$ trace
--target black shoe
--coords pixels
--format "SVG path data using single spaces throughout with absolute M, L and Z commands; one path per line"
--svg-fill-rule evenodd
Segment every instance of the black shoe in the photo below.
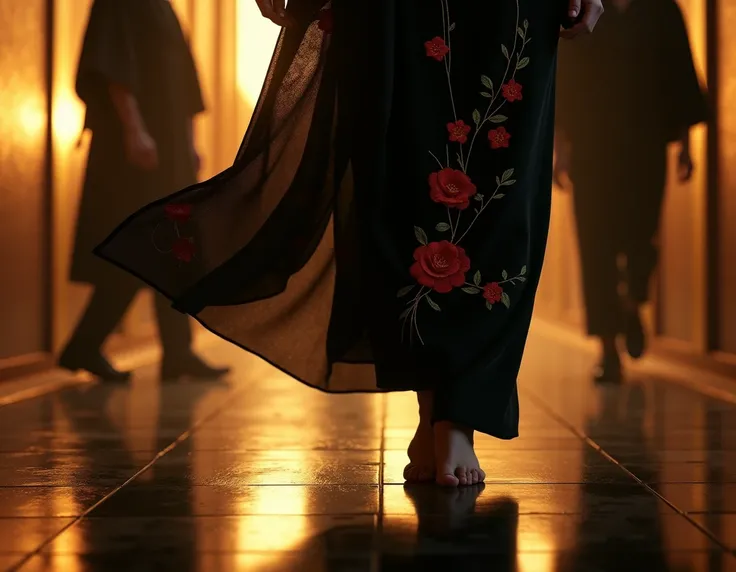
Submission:
M 613 354 L 609 355 L 604 355 L 600 362 L 595 368 L 593 376 L 595 381 L 601 383 L 619 383 L 622 379 L 622 369 L 620 359 L 618 354 Z
M 184 378 L 190 379 L 196 381 L 211 381 L 218 380 L 230 372 L 230 368 L 226 367 L 211 367 L 195 354 L 190 354 L 178 359 L 168 358 L 164 358 L 161 367 L 161 379 L 166 382 L 171 382 L 178 381 Z
M 646 349 L 646 336 L 638 309 L 627 313 L 625 333 L 626 346 L 628 354 L 634 359 L 641 358 Z
M 86 371 L 92 374 L 104 382 L 111 383 L 125 383 L 129 381 L 131 377 L 131 372 L 117 370 L 98 352 L 76 352 L 68 349 L 63 352 L 58 361 L 58 365 L 63 368 L 73 372 L 82 371 Z

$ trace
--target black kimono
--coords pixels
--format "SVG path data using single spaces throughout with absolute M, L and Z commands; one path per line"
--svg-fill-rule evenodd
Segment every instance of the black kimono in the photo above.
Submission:
M 296 23 L 281 36 L 260 102 L 233 166 L 213 179 L 152 204 L 131 216 L 98 248 L 98 254 L 151 284 L 215 333 L 260 356 L 305 383 L 330 392 L 435 389 L 434 419 L 453 421 L 505 439 L 518 436 L 517 380 L 545 250 L 550 210 L 555 68 L 559 27 L 567 2 L 542 0 L 335 0 L 321 11 L 322 2 L 293 0 L 289 5 Z
M 121 319 L 142 284 L 128 275 L 94 256 L 93 249 L 131 212 L 154 200 L 197 182 L 195 163 L 190 143 L 190 128 L 192 117 L 204 109 L 196 70 L 187 42 L 169 0 L 95 0 L 91 10 L 80 59 L 76 85 L 78 94 L 87 107 L 85 127 L 93 131 L 77 225 L 71 272 L 71 280 L 95 285 L 95 293 L 67 349 L 85 355 L 97 350 Z M 109 94 L 110 83 L 122 85 L 134 95 L 147 131 L 156 142 L 159 164 L 154 171 L 143 171 L 130 164 L 126 157 L 123 128 Z M 157 313 L 162 342 L 167 353 L 186 351 L 191 341 L 188 320 L 168 307 L 168 303 L 161 298 L 157 302 Z
M 610 336 L 623 332 L 625 319 L 618 289 L 620 279 L 617 259 L 621 253 L 627 258 L 625 278 L 630 298 L 639 303 L 647 301 L 650 276 L 657 263 L 656 238 L 664 194 L 668 143 L 678 140 L 688 128 L 706 119 L 706 107 L 695 70 L 682 14 L 674 0 L 634 0 L 624 13 L 610 5 L 591 36 L 565 45 L 561 50 L 558 77 L 557 126 L 572 144 L 570 176 L 574 184 L 574 201 L 580 250 L 588 330 L 591 335 Z

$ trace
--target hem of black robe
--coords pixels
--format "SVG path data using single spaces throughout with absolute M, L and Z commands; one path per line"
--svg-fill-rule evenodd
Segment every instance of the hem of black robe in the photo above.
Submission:
M 427 390 L 432 389 L 431 387 L 401 387 L 397 386 L 388 388 L 378 386 L 374 389 L 341 390 L 321 386 L 308 381 L 290 371 L 264 354 L 226 336 L 210 327 L 203 319 L 196 315 L 187 314 L 197 321 L 203 328 L 217 337 L 259 358 L 281 372 L 306 386 L 324 393 L 334 395 L 367 394 L 380 394 Z M 135 277 L 148 287 L 170 300 L 174 300 L 172 296 L 131 269 L 104 254 L 102 249 L 115 233 L 115 232 L 94 250 L 94 254 L 105 261 Z M 442 417 L 439 421 L 449 421 L 501 440 L 511 440 L 519 437 L 518 432 L 509 432 L 499 428 L 483 428 L 458 416 L 458 418 L 451 418 Z M 330 364 L 330 370 L 335 364 L 356 365 L 375 365 L 375 361 L 355 361 L 340 360 Z

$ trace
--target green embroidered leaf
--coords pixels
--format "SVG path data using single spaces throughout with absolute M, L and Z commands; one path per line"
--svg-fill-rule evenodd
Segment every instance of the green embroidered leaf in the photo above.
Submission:
M 425 298 L 430 307 L 434 310 L 439 312 L 442 309 L 428 296 L 425 297 Z
M 491 98 L 493 97 L 492 94 L 484 91 L 480 93 L 481 96 L 487 98 Z
M 497 186 L 501 187 L 501 181 L 499 177 L 497 175 L 496 180 L 496 182 Z
M 469 287 L 464 287 L 463 286 L 462 291 L 469 294 L 477 294 L 481 291 L 477 288 L 476 288 L 468 286 Z
M 494 115 L 488 119 L 491 123 L 495 123 L 497 124 L 505 122 L 508 119 L 507 116 L 501 115 Z
M 518 279 L 520 282 L 526 282 L 527 278 L 523 276 L 518 277 Z
M 508 278 L 508 274 L 506 270 L 503 270 L 502 273 L 502 279 L 505 280 Z
M 518 35 L 523 39 L 525 38 L 525 34 L 524 30 L 520 27 L 518 27 L 517 30 Z
M 503 292 L 501 300 L 502 302 L 506 308 L 510 308 L 511 301 L 510 300 L 509 295 L 505 292 Z
M 477 201 L 482 202 L 484 198 L 484 195 L 480 193 L 477 193 L 477 194 L 473 196 L 473 199 Z
M 414 228 L 415 236 L 420 244 L 425 245 L 428 243 L 428 239 L 426 233 L 422 228 L 415 226 Z
M 406 309 L 399 315 L 399 319 L 403 319 L 407 317 L 411 312 L 413 310 L 413 306 Z
M 445 232 L 451 228 L 449 224 L 444 222 L 441 222 L 436 225 L 435 229 L 440 232 Z
M 414 285 L 410 285 L 400 289 L 397 293 L 397 297 L 400 298 L 405 296 L 414 289 Z
M 479 125 L 481 118 L 481 116 L 479 110 L 475 109 L 472 114 L 472 117 L 475 124 L 477 126 Z
M 480 271 L 476 271 L 473 278 L 473 283 L 477 286 L 479 286 L 482 280 L 481 272 Z
M 486 302 L 486 307 L 489 311 L 492 310 L 493 310 L 493 304 L 487 301 Z
M 493 197 L 493 199 L 500 199 L 504 197 L 506 195 L 502 193 L 496 193 Z
M 517 63 L 516 70 L 520 70 L 524 68 L 528 65 L 530 61 L 530 57 L 524 57 Z
M 507 48 L 504 43 L 501 46 L 501 50 L 504 56 L 508 59 L 509 59 L 509 53 Z
M 481 77 L 481 81 L 484 86 L 490 90 L 493 91 L 494 88 L 492 80 L 487 76 L 486 75 L 482 75 Z
M 525 30 L 529 29 L 528 28 L 529 23 L 527 19 L 526 18 L 523 22 L 524 31 Z
M 515 184 L 517 180 L 511 179 L 508 180 L 502 183 L 502 186 L 510 186 Z
M 454 31 L 456 27 L 456 23 L 452 23 L 449 28 L 449 32 L 450 32 Z
M 522 267 L 520 273 L 521 276 L 525 275 L 527 271 L 527 267 L 526 265 Z
M 511 169 L 507 169 L 503 174 L 501 180 L 501 181 L 505 181 L 509 179 L 514 173 L 514 169 L 512 167 Z

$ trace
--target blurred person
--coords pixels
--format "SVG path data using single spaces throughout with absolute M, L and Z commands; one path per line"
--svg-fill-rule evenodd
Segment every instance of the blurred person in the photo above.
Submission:
M 196 69 L 188 44 L 172 7 L 167 0 L 95 0 L 91 9 L 78 68 L 76 89 L 87 109 L 85 127 L 93 132 L 77 225 L 71 275 L 73 281 L 94 285 L 94 294 L 58 363 L 69 370 L 86 370 L 106 381 L 126 381 L 131 374 L 114 369 L 100 352 L 104 341 L 120 322 L 141 286 L 137 279 L 98 259 L 92 254 L 93 248 L 130 212 L 161 196 L 196 182 L 199 160 L 195 147 L 192 122 L 194 116 L 204 110 Z M 182 377 L 210 378 L 223 375 L 227 369 L 210 367 L 191 351 L 192 336 L 188 317 L 172 310 L 163 296 L 157 296 L 155 307 L 163 350 L 162 379 L 173 380 Z
M 618 381 L 623 371 L 616 339 L 623 334 L 629 355 L 635 359 L 644 355 L 646 339 L 639 308 L 648 301 L 650 279 L 658 259 L 657 237 L 665 187 L 668 143 L 678 142 L 678 179 L 684 183 L 693 173 L 689 129 L 706 119 L 706 103 L 696 74 L 683 16 L 674 0 L 605 0 L 609 8 L 594 35 L 577 43 L 563 46 L 559 57 L 555 181 L 564 188 L 564 174 L 568 175 L 573 187 L 588 334 L 601 340 L 601 360 L 593 375 L 600 381 Z M 626 258 L 622 269 L 618 259 Z
M 333 393 L 363 391 L 417 391 L 421 418 L 409 449 L 406 481 L 434 481 L 445 486 L 472 485 L 485 480 L 473 447 L 474 430 L 507 440 L 517 437 L 519 409 L 516 381 L 530 323 L 548 232 L 551 192 L 555 66 L 561 23 L 570 38 L 591 32 L 602 10 L 599 0 L 497 0 L 389 0 L 357 1 L 291 0 L 257 0 L 263 15 L 283 27 L 261 97 L 233 166 L 220 175 L 141 209 L 101 244 L 96 253 L 154 285 L 174 301 L 174 307 L 197 318 L 222 337 L 259 356 L 305 384 Z

